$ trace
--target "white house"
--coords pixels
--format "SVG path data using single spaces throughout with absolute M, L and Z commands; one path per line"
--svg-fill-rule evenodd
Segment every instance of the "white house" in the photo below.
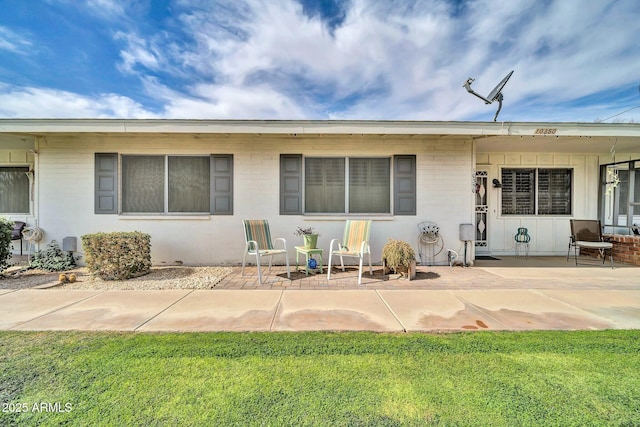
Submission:
M 564 255 L 567 250 L 570 218 L 600 218 L 614 232 L 629 234 L 629 225 L 640 222 L 640 124 L 369 121 L 133 120 L 101 119 L 0 119 L 0 215 L 39 227 L 45 234 L 39 245 L 74 237 L 101 231 L 141 231 L 151 234 L 153 263 L 181 261 L 187 264 L 238 264 L 245 246 L 241 219 L 269 219 L 273 237 L 286 237 L 291 258 L 300 239 L 292 234 L 298 226 L 312 226 L 320 232 L 319 246 L 327 250 L 331 238 L 341 237 L 346 218 L 373 219 L 371 242 L 373 258 L 379 262 L 382 247 L 389 237 L 406 240 L 427 257 L 426 262 L 445 264 L 446 250 L 431 258 L 435 245 L 425 249 L 418 246 L 419 224 L 429 221 L 437 224 L 442 241 L 438 245 L 462 253 L 465 244 L 460 240 L 459 224 L 473 224 L 476 239 L 469 244 L 469 256 L 514 254 L 514 236 L 518 227 L 526 227 L 531 237 L 530 255 Z

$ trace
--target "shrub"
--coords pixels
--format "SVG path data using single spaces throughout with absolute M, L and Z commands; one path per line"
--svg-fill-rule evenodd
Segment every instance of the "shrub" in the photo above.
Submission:
M 150 235 L 139 232 L 114 232 L 110 233 L 98 233 L 81 236 L 86 259 L 87 268 L 92 273 L 105 280 L 122 280 L 141 276 L 149 273 L 151 268 L 150 241 Z
M 7 219 L 0 217 L 0 273 L 9 267 L 9 261 L 11 257 L 11 235 L 13 228 L 13 222 Z
M 382 255 L 383 260 L 385 260 L 385 265 L 396 273 L 399 266 L 408 267 L 415 259 L 415 253 L 412 247 L 407 242 L 399 240 L 395 240 L 390 238 L 383 248 Z
M 70 252 L 65 254 L 60 247 L 56 240 L 52 240 L 46 247 L 46 249 L 38 251 L 32 256 L 30 263 L 30 267 L 50 271 L 62 271 L 71 269 L 76 266 L 76 260 Z

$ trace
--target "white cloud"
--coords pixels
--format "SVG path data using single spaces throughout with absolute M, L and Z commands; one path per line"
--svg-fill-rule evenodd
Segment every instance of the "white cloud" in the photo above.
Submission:
M 88 0 L 89 7 L 102 10 L 105 21 L 119 15 L 127 23 L 112 32 L 121 52 L 116 65 L 125 76 L 139 76 L 147 95 L 164 105 L 161 116 L 187 118 L 296 118 L 461 120 L 476 119 L 491 120 L 498 105 L 486 105 L 461 87 L 467 77 L 475 77 L 474 89 L 486 95 L 509 70 L 516 70 L 504 91 L 504 106 L 499 118 L 506 120 L 574 120 L 589 121 L 610 116 L 640 103 L 637 93 L 640 28 L 636 23 L 640 5 L 634 0 L 558 0 L 547 2 L 535 0 L 449 2 L 444 0 L 389 0 L 382 2 L 351 0 L 339 26 L 330 28 L 316 15 L 309 18 L 296 0 L 220 0 L 210 4 L 194 0 L 179 0 L 170 6 L 177 11 L 170 24 L 151 31 L 148 23 L 137 24 L 127 13 L 133 6 L 129 3 L 106 0 Z M 68 94 L 92 105 L 97 114 L 124 114 L 128 117 L 148 116 L 149 112 L 129 97 L 117 97 L 103 110 L 92 104 L 97 98 Z M 637 92 L 619 99 L 607 92 L 627 85 Z M 592 107 L 584 107 L 580 100 L 588 96 L 598 100 Z M 640 120 L 640 109 L 631 112 L 631 119 Z M 103 96 L 98 100 L 106 102 L 111 98 Z M 38 107 L 25 105 L 28 111 Z
M 33 118 L 109 118 L 113 117 L 128 118 L 159 118 L 159 116 L 145 109 L 137 102 L 127 97 L 116 94 L 103 94 L 93 97 L 81 95 L 65 91 L 30 87 L 24 87 L 18 88 L 0 84 L 0 117 Z
M 28 49 L 32 47 L 32 42 L 28 38 L 21 35 L 4 26 L 0 26 L 0 50 L 4 50 L 20 54 L 26 54 Z
M 140 37 L 134 34 L 127 34 L 123 32 L 116 32 L 115 37 L 116 40 L 124 40 L 126 43 L 126 48 L 121 50 L 120 54 L 122 61 L 118 66 L 120 70 L 126 73 L 135 73 L 135 70 L 138 65 L 152 71 L 156 70 L 160 67 L 162 60 L 162 56 L 155 45 Z
M 114 19 L 121 18 L 126 16 L 125 9 L 125 2 L 120 1 L 116 0 L 87 0 L 86 4 L 89 9 L 93 14 L 103 18 L 104 19 Z

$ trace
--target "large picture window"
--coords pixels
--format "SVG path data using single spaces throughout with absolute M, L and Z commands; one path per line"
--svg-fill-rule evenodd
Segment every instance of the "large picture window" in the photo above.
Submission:
M 390 158 L 305 158 L 305 210 L 309 213 L 390 213 Z
M 118 173 L 118 155 L 114 153 L 96 153 L 95 212 L 99 214 L 113 214 L 117 213 L 136 214 L 233 214 L 233 155 L 122 155 L 120 173 Z M 118 199 L 119 187 L 122 192 Z M 117 209 L 120 202 L 121 209 Z
M 572 169 L 563 169 L 559 168 L 549 169 L 536 169 L 532 168 L 510 169 L 504 168 L 502 172 L 502 215 L 570 215 L 572 207 Z
M 283 215 L 306 214 L 383 214 L 416 215 L 416 155 L 401 155 L 390 157 L 307 157 L 303 159 L 302 155 L 284 154 L 281 156 L 280 173 L 280 208 Z
M 28 175 L 29 167 L 0 167 L 0 214 L 29 214 L 29 179 Z

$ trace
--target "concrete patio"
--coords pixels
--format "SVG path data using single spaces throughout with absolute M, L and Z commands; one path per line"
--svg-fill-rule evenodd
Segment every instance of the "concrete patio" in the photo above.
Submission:
M 289 281 L 283 267 L 276 267 L 264 275 L 265 283 L 258 286 L 256 268 L 249 268 L 245 277 L 237 269 L 212 290 L 115 291 L 50 289 L 0 290 L 0 330 L 101 330 L 149 332 L 156 331 L 253 331 L 364 330 L 384 332 L 423 331 L 510 330 L 640 329 L 640 268 L 627 265 L 618 265 L 613 270 L 594 261 L 593 265 L 578 266 L 560 257 L 538 257 L 534 258 L 506 258 L 495 261 L 478 261 L 475 267 L 420 267 L 416 280 L 388 279 L 377 266 L 373 277 L 364 274 L 362 285 L 357 285 L 357 271 L 351 267 L 345 272 L 337 271 L 329 283 L 325 274 L 306 277 L 303 273 L 294 273 Z

